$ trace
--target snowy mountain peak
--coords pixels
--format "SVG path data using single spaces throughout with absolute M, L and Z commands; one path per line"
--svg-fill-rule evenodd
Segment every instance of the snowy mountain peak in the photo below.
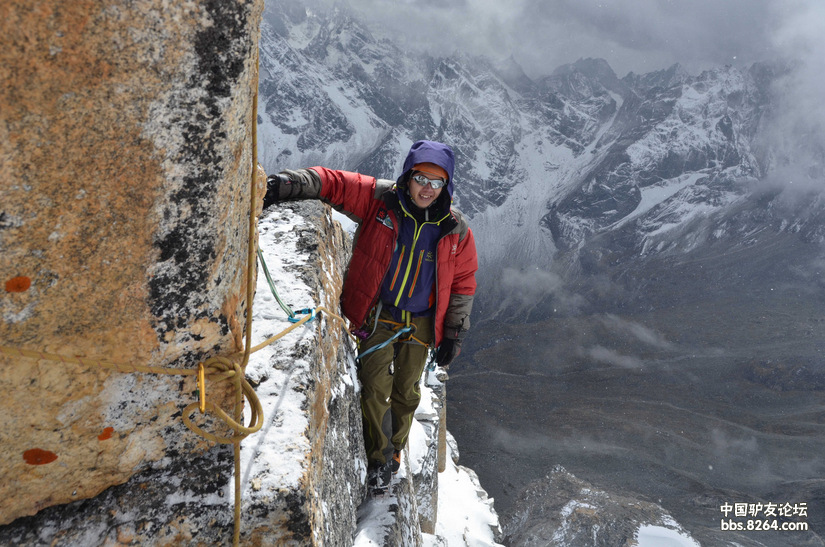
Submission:
M 516 91 L 522 93 L 526 92 L 533 88 L 535 84 L 532 79 L 528 77 L 523 68 L 515 59 L 512 55 L 500 62 L 495 66 L 496 72 L 503 81 L 509 86 Z
M 651 72 L 646 74 L 638 75 L 632 72 L 623 78 L 624 82 L 638 93 L 645 95 L 650 91 L 656 88 L 668 89 L 676 86 L 680 86 L 685 82 L 692 78 L 678 62 L 667 69 Z

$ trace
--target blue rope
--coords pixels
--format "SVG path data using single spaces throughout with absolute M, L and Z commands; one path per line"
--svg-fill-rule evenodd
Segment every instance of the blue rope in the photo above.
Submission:
M 296 316 L 299 314 L 302 315 L 311 314 L 312 317 L 306 323 L 312 322 L 316 316 L 316 312 L 315 308 L 307 308 L 293 312 L 297 315 L 287 318 L 292 323 L 296 323 L 302 319 Z
M 387 346 L 394 341 L 403 334 L 413 331 L 413 327 L 409 326 L 405 326 L 397 331 L 391 338 L 375 346 L 371 347 L 360 354 L 355 359 L 360 359 L 369 354 L 373 352 L 383 348 Z

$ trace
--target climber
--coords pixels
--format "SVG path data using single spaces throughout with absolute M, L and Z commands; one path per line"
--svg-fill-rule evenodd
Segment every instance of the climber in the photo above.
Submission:
M 421 397 L 418 384 L 426 364 L 430 347 L 435 348 L 436 365 L 446 368 L 460 352 L 462 340 L 470 325 L 469 318 L 476 286 L 477 257 L 473 235 L 463 214 L 451 206 L 454 189 L 453 173 L 455 161 L 452 149 L 445 144 L 424 140 L 413 144 L 404 162 L 402 175 L 394 182 L 356 173 L 319 167 L 285 171 L 268 177 L 264 206 L 287 200 L 319 198 L 359 223 L 353 251 L 344 281 L 341 298 L 342 310 L 359 342 L 359 373 L 364 439 L 368 463 L 368 484 L 373 492 L 385 490 L 400 465 L 400 455 L 406 444 L 414 414 Z

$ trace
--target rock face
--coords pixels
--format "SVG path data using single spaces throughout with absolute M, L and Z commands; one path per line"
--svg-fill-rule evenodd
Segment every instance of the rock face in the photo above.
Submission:
M 366 464 L 353 347 L 338 320 L 323 312 L 316 321 L 300 326 L 272 344 L 252 354 L 246 373 L 261 401 L 266 419 L 263 429 L 241 443 L 242 496 L 240 541 L 241 545 L 423 545 L 426 539 L 443 544 L 437 535 L 439 454 L 447 453 L 440 444 L 445 398 L 444 384 L 431 378 L 423 392 L 425 399 L 416 415 L 415 430 L 400 470 L 387 497 L 366 499 Z M 203 453 L 187 454 L 170 449 L 162 464 L 143 470 L 124 484 L 110 487 L 97 497 L 49 508 L 0 527 L 0 544 L 33 546 L 47 544 L 78 545 L 138 544 L 143 545 L 229 545 L 233 534 L 233 454 L 230 446 L 221 445 Z M 337 308 L 341 275 L 349 255 L 349 242 L 338 224 L 332 222 L 328 207 L 312 202 L 283 205 L 266 212 L 260 223 L 261 249 L 282 300 L 292 306 L 313 302 L 330 309 Z M 290 324 L 275 304 L 263 275 L 259 276 L 253 311 L 254 345 L 282 332 Z M 468 538 L 467 545 L 479 545 Z
M 365 457 L 362 440 L 361 414 L 354 368 L 354 348 L 349 342 L 345 324 L 323 311 L 321 317 L 276 345 L 253 355 L 247 373 L 256 386 L 267 419 L 262 430 L 244 441 L 243 543 L 255 545 L 345 545 L 351 541 L 358 506 L 364 495 Z M 317 202 L 298 202 L 273 208 L 267 211 L 261 223 L 261 247 L 282 298 L 293 307 L 318 305 L 337 313 L 343 272 L 350 255 L 350 242 L 338 223 L 332 221 L 329 208 Z M 284 319 L 278 322 L 263 304 L 255 315 L 255 341 L 276 334 L 290 324 Z M 268 286 L 259 282 L 256 303 L 273 299 Z M 286 253 L 287 258 L 279 258 L 277 252 Z M 213 544 L 222 543 L 217 536 Z
M 564 545 L 637 545 L 641 525 L 652 525 L 677 532 L 683 537 L 682 545 L 691 545 L 689 538 L 678 524 L 659 505 L 602 491 L 568 473 L 558 465 L 549 476 L 532 484 L 521 493 L 516 509 L 504 525 L 506 544 L 529 546 Z
M 351 349 L 339 322 L 327 316 L 300 327 L 272 345 L 252 354 L 246 371 L 262 403 L 266 422 L 259 432 L 243 440 L 241 447 L 242 496 L 241 545 L 345 545 L 352 541 L 357 509 L 364 496 L 365 456 L 361 439 L 360 407 L 353 378 Z M 202 453 L 186 454 L 183 449 L 169 449 L 163 461 L 94 498 L 45 509 L 33 516 L 20 518 L 0 529 L 0 544 L 29 545 L 53 544 L 100 545 L 119 543 L 150 545 L 231 545 L 233 530 L 233 455 L 231 446 L 220 445 Z M 278 286 L 282 297 L 291 304 L 316 302 L 331 309 L 337 307 L 342 269 L 348 256 L 348 244 L 340 228 L 319 203 L 301 203 L 261 220 L 261 247 Z M 285 314 L 275 314 L 266 304 L 273 299 L 264 277 L 259 275 L 253 318 L 256 345 L 290 325 Z M 272 253 L 278 248 L 292 248 L 306 258 L 292 258 L 283 266 Z M 195 434 L 184 431 L 190 443 Z
M 189 368 L 206 356 L 236 352 L 242 347 L 246 292 L 245 271 L 252 172 L 252 100 L 256 86 L 255 61 L 263 0 L 164 2 L 86 1 L 67 3 L 56 0 L 35 3 L 12 0 L 0 6 L 0 176 L 0 274 L 6 290 L 0 292 L 0 345 L 98 360 Z M 0 355 L 0 404 L 6 423 L 0 434 L 0 524 L 49 506 L 93 496 L 111 485 L 121 483 L 170 452 L 201 452 L 207 444 L 180 425 L 179 407 L 192 401 L 192 377 L 111 373 L 94 367 Z

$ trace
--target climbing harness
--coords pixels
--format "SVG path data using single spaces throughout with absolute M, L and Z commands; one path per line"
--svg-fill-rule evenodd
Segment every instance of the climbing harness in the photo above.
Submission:
M 373 335 L 379 322 L 389 329 L 395 331 L 394 335 L 390 338 L 381 343 L 371 347 L 362 352 L 357 355 L 356 359 L 360 359 L 397 341 L 405 343 L 417 343 L 426 346 L 428 345 L 414 336 L 417 327 L 410 321 L 412 317 L 410 312 L 402 310 L 402 314 L 403 322 L 398 322 L 386 319 L 379 318 L 380 312 L 382 308 L 381 300 L 371 314 L 375 318 L 372 333 L 368 333 L 364 329 L 354 332 L 362 341 Z M 410 334 L 406 338 L 400 339 L 404 334 Z

